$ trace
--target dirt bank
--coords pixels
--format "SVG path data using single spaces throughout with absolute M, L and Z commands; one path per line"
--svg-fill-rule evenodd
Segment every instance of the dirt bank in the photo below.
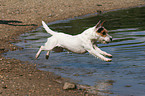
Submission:
M 15 40 L 15 42 L 19 41 L 18 36 L 23 33 L 30 31 L 36 28 L 41 25 L 41 21 L 44 20 L 45 22 L 49 22 L 57 20 L 69 18 L 74 18 L 72 17 L 77 16 L 84 15 L 90 13 L 94 13 L 100 11 L 110 10 L 114 9 L 127 8 L 136 6 L 145 5 L 145 1 L 143 0 L 90 0 L 1 0 L 0 3 L 0 37 L 0 54 L 1 54 L 10 50 L 15 50 L 19 48 L 10 43 Z M 36 69 L 35 64 L 31 64 L 27 62 L 23 62 L 15 59 L 7 59 L 0 55 L 0 96 L 10 96 L 8 95 L 15 96 L 15 95 L 22 96 L 75 96 L 82 96 L 87 93 L 82 91 L 76 90 L 72 90 L 66 91 L 62 89 L 63 84 L 66 80 L 66 79 L 53 75 L 53 73 L 40 71 Z

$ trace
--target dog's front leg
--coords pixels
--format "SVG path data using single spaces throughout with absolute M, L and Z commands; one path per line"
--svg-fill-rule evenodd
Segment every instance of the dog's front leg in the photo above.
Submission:
M 95 45 L 93 45 L 94 49 L 101 54 L 105 56 L 112 57 L 112 55 L 103 51 Z
M 102 55 L 94 49 L 92 48 L 89 50 L 87 50 L 88 52 L 96 57 L 100 58 L 102 60 L 107 62 L 111 62 L 113 60 L 108 58 L 107 58 Z

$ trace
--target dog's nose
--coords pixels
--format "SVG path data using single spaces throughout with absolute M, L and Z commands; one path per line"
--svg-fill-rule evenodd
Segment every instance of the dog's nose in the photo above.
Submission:
M 112 41 L 112 38 L 109 39 Z

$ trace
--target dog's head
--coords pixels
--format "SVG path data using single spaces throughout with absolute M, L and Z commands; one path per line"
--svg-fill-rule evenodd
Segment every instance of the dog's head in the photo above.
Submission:
M 104 44 L 107 44 L 112 41 L 112 37 L 108 34 L 108 32 L 103 26 L 104 21 L 103 20 L 102 24 L 100 20 L 95 27 L 95 33 L 97 38 L 97 42 L 98 41 Z

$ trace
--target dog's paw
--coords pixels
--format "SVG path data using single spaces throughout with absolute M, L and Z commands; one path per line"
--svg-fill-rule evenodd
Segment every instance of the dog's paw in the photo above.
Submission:
M 46 55 L 46 59 L 50 58 L 49 57 L 49 55 Z
M 35 59 L 36 59 L 40 56 L 36 54 Z
M 103 51 L 102 55 L 112 58 L 112 55 L 108 53 L 104 52 Z
M 111 62 L 113 60 L 111 59 L 105 59 L 106 62 Z
M 112 55 L 111 54 L 107 54 L 106 56 L 112 58 Z

